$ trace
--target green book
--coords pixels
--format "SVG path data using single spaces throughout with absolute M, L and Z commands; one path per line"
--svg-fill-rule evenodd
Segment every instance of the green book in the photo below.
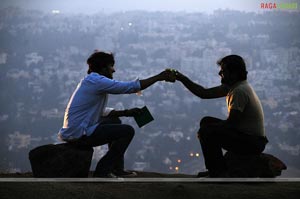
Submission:
M 138 114 L 134 116 L 134 118 L 137 124 L 140 128 L 145 125 L 154 120 L 154 119 L 150 112 L 146 106 L 145 106 L 141 109 L 141 113 Z

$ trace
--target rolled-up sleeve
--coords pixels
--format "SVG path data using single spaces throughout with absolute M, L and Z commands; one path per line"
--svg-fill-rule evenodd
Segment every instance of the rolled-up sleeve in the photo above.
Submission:
M 101 87 L 99 90 L 100 92 L 104 92 L 102 91 L 112 94 L 119 94 L 134 93 L 140 90 L 141 89 L 140 82 L 139 80 L 130 81 L 126 82 L 114 80 L 111 80 L 107 78 L 107 80 L 103 81 Z
M 114 108 L 106 107 L 105 107 L 103 111 L 102 116 L 105 117 L 109 115 L 110 113 L 110 112 L 114 110 Z
M 247 103 L 249 102 L 249 99 L 247 95 L 242 91 L 238 89 L 236 89 L 231 96 L 228 97 L 228 103 L 227 101 L 228 107 L 228 112 L 233 109 L 237 110 L 241 112 L 243 112 Z
M 93 85 L 94 89 L 99 93 L 118 94 L 128 94 L 138 92 L 141 88 L 140 82 L 139 79 L 137 79 L 133 81 L 119 81 L 107 78 L 107 77 L 97 74 L 94 73 L 93 75 L 90 75 L 88 79 L 85 80 L 89 82 L 88 83 Z

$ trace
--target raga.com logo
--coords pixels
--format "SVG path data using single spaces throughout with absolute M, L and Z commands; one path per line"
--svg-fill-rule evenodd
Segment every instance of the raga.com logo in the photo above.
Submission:
M 263 9 L 267 10 L 276 9 L 295 10 L 297 10 L 298 6 L 297 3 L 283 3 L 267 2 L 263 2 L 260 4 L 260 8 Z

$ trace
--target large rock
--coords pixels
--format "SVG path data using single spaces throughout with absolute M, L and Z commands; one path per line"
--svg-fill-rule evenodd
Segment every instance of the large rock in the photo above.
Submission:
M 286 165 L 280 160 L 272 155 L 263 153 L 259 155 L 238 155 L 231 152 L 228 152 L 225 154 L 225 158 L 227 165 L 230 177 L 264 177 L 266 178 L 280 176 L 282 171 L 283 170 L 287 169 Z
M 93 153 L 93 147 L 87 148 L 81 148 L 75 147 L 67 143 L 62 143 L 64 144 L 60 144 L 54 145 L 52 144 L 40 146 L 34 149 L 29 152 L 29 159 L 31 164 L 32 170 L 34 177 L 79 177 L 88 177 L 90 167 Z

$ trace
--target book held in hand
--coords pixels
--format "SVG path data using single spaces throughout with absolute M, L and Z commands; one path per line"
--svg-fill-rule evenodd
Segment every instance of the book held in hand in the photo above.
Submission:
M 138 114 L 134 116 L 134 118 L 137 124 L 140 128 L 154 120 L 154 119 L 150 112 L 146 106 L 145 106 L 140 110 L 142 111 Z

